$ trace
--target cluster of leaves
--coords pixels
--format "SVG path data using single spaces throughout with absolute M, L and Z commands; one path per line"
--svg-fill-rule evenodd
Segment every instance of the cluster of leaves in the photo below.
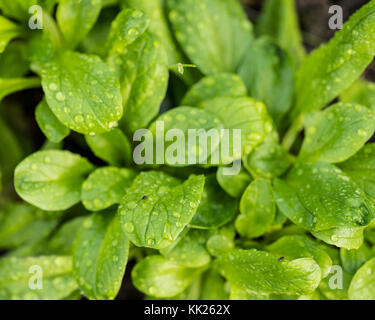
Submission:
M 307 55 L 303 48 L 293 0 L 267 0 L 255 29 L 236 0 L 0 0 L 0 98 L 25 89 L 42 87 L 44 96 L 35 110 L 35 120 L 47 139 L 41 150 L 31 153 L 25 137 L 11 130 L 5 116 L 20 100 L 2 100 L 0 123 L 0 161 L 3 185 L 0 213 L 0 249 L 5 250 L 0 260 L 0 299 L 78 299 L 84 296 L 90 299 L 115 299 L 121 287 L 127 263 L 133 285 L 151 299 L 375 299 L 375 165 L 375 145 L 368 142 L 375 130 L 375 85 L 359 78 L 375 55 L 375 0 L 371 1 L 352 16 L 331 41 Z M 224 160 L 221 166 L 176 166 L 167 163 L 161 166 L 136 166 L 132 159 L 134 131 L 141 128 L 154 129 L 156 120 L 165 120 L 166 129 L 221 128 L 242 130 L 242 152 Z M 43 30 L 28 30 L 29 8 L 36 3 L 43 8 Z M 43 289 L 30 290 L 30 267 L 37 265 L 43 269 Z M 334 264 L 342 268 L 343 288 L 337 291 L 330 281 Z M 243 167 L 237 175 L 225 175 L 226 165 L 241 158 Z M 81 147 L 80 155 L 63 149 L 63 140 L 75 139 Z M 25 202 L 16 201 L 12 195 L 13 175 L 15 191 Z M 198 68 L 184 68 L 185 63 Z

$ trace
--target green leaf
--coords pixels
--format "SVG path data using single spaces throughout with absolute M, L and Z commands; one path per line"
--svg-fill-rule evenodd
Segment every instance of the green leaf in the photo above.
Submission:
M 38 0 L 14 0 L 10 1 L 6 0 L 0 0 L 0 7 L 4 15 L 11 17 L 21 21 L 26 21 L 30 18 L 30 14 L 28 12 L 29 8 L 34 5 L 38 4 Z
M 147 172 L 142 172 L 138 175 L 122 200 L 118 211 L 121 224 L 130 241 L 139 246 L 160 249 L 164 248 L 171 244 L 179 235 L 195 214 L 199 205 L 202 196 L 204 183 L 204 176 L 197 176 L 193 175 L 182 184 L 179 180 L 161 172 L 151 171 Z
M 339 167 L 349 176 L 350 176 L 365 193 L 368 198 L 372 201 L 373 205 L 375 205 L 375 144 L 367 144 L 355 155 L 349 159 L 344 162 L 339 164 Z
M 48 106 L 47 102 L 43 99 L 36 108 L 35 113 L 35 118 L 37 122 L 39 127 L 47 138 L 49 140 L 56 143 L 62 141 L 65 137 L 69 135 L 70 131 L 67 127 L 60 122 Z
M 334 245 L 341 248 L 345 248 L 349 250 L 356 249 L 360 248 L 363 243 L 364 239 L 364 235 L 363 234 L 365 227 L 353 228 L 336 228 L 334 227 L 330 229 L 317 232 L 311 232 L 315 237 L 329 244 Z
M 78 288 L 76 283 L 72 275 L 72 259 L 68 256 L 42 256 L 38 257 L 16 258 L 15 257 L 7 258 L 2 258 L 0 262 L 0 300 L 56 300 L 61 299 L 67 296 Z M 38 286 L 38 276 L 42 277 L 42 288 L 31 290 L 30 285 Z
M 169 19 L 177 39 L 187 55 L 190 59 L 204 74 L 209 75 L 225 72 L 235 72 L 245 53 L 252 41 L 252 26 L 237 0 L 209 0 L 205 1 L 195 0 L 168 0 L 167 4 L 169 12 Z
M 86 135 L 85 138 L 87 143 L 95 155 L 99 158 L 105 161 L 110 165 L 122 167 L 123 166 L 129 166 L 132 161 L 132 155 L 130 142 L 120 129 L 116 128 L 108 132 L 95 135 Z
M 115 126 L 122 115 L 122 102 L 118 81 L 115 76 L 103 62 L 98 57 L 74 52 L 65 51 L 57 55 L 51 62 L 44 64 L 41 74 L 43 89 L 46 95 L 47 103 L 58 119 L 69 128 L 75 131 L 86 134 L 102 133 L 110 130 Z
M 256 148 L 252 153 L 243 158 L 244 165 L 246 169 L 250 172 L 252 176 L 256 177 L 269 178 L 279 177 L 291 166 L 292 162 L 292 157 L 272 136 L 268 136 L 263 143 Z
M 235 198 L 239 198 L 252 180 L 251 176 L 244 170 L 241 165 L 241 169 L 239 173 L 235 175 L 231 175 L 225 174 L 225 167 L 219 167 L 217 171 L 216 178 L 219 184 L 224 191 L 231 196 Z
M 341 102 L 351 103 L 355 103 L 360 104 L 367 107 L 375 113 L 375 84 L 367 81 L 363 79 L 359 79 L 353 83 L 348 89 L 341 93 L 340 98 Z
M 122 54 L 126 53 L 126 48 L 144 33 L 148 27 L 150 22 L 147 16 L 142 11 L 138 10 L 129 9 L 125 9 L 120 12 L 112 23 L 110 32 L 108 36 L 107 43 L 107 51 L 109 56 L 116 54 Z
M 77 234 L 73 249 L 73 272 L 80 288 L 89 299 L 103 300 L 104 299 L 114 299 L 120 289 L 127 262 L 129 243 L 127 238 L 121 228 L 118 218 L 114 212 L 109 211 L 96 213 L 86 218 Z
M 337 32 L 332 40 L 327 44 L 323 45 L 307 57 L 303 62 L 298 72 L 296 87 L 296 106 L 291 116 L 294 120 L 299 114 L 309 112 L 323 107 L 331 101 L 352 84 L 372 61 L 375 53 L 375 1 L 372 0 L 355 13 L 343 27 L 343 29 Z
M 47 245 L 48 253 L 56 254 L 61 255 L 72 255 L 73 244 L 77 233 L 81 226 L 85 218 L 86 217 L 77 217 L 66 222 L 62 225 L 59 228 L 48 241 Z
M 15 170 L 15 177 L 14 184 L 17 192 L 22 199 L 44 210 L 49 210 L 54 211 L 67 209 L 80 201 L 80 194 L 81 186 L 87 174 L 94 168 L 86 159 L 67 151 L 48 150 L 50 151 L 39 151 L 29 156 L 20 163 Z
M 5 249 L 13 249 L 32 242 L 34 243 L 46 237 L 57 226 L 58 220 L 58 215 L 56 218 L 56 214 L 51 215 L 41 210 L 26 204 L 27 203 L 5 203 L 0 210 L 0 248 Z
M 305 50 L 303 46 L 301 33 L 300 31 L 295 2 L 295 0 L 267 0 L 263 8 L 256 27 L 256 31 L 258 35 L 268 35 L 274 39 L 283 49 L 288 51 L 293 57 L 298 66 L 305 56 Z
M 256 179 L 249 185 L 241 197 L 240 206 L 240 210 L 241 214 L 236 218 L 235 225 L 237 230 L 241 236 L 249 238 L 256 238 L 264 234 L 272 223 L 275 217 L 276 211 L 276 207 L 273 195 L 272 187 L 269 181 L 264 179 Z
M 210 261 L 210 256 L 206 249 L 206 243 L 208 238 L 210 234 L 208 231 L 201 230 L 187 229 L 186 232 L 181 233 L 177 240 L 173 242 L 170 246 L 159 251 L 163 256 L 169 260 L 190 268 L 196 268 L 201 267 L 207 265 Z
M 221 227 L 233 219 L 237 211 L 237 201 L 225 193 L 220 187 L 216 180 L 216 174 L 211 174 L 206 176 L 202 199 L 197 211 L 190 223 L 190 226 L 197 228 L 210 229 Z
M 221 97 L 205 101 L 200 105 L 204 110 L 210 112 L 219 118 L 224 124 L 225 129 L 237 129 L 241 130 L 241 152 L 236 152 L 222 161 L 226 164 L 238 159 L 250 153 L 256 146 L 260 144 L 272 129 L 272 125 L 268 118 L 268 116 L 264 104 L 248 97 L 237 98 L 229 97 Z M 233 131 L 230 130 L 229 141 L 229 150 L 238 151 L 233 149 Z
M 375 266 L 375 258 L 373 258 L 368 261 L 357 271 L 352 280 L 348 292 L 350 300 L 375 300 L 375 274 L 374 270 Z
M 235 97 L 242 97 L 247 95 L 247 91 L 244 84 L 238 75 L 227 73 L 223 73 L 210 76 L 206 77 L 201 80 L 191 87 L 182 100 L 181 105 L 192 106 L 199 106 L 203 101 L 212 99 L 220 96 L 224 97 L 228 96 Z
M 114 204 L 118 204 L 126 193 L 127 189 L 131 186 L 132 182 L 136 175 L 135 172 L 129 169 L 121 169 L 113 167 L 103 167 L 92 172 L 82 185 L 81 196 L 82 202 L 86 209 L 92 211 L 99 211 L 109 207 Z
M 344 161 L 356 153 L 371 137 L 375 130 L 375 116 L 372 111 L 360 105 L 339 103 L 323 111 L 317 112 L 313 115 L 307 125 L 306 134 L 299 156 L 300 161 L 334 163 Z
M 27 61 L 24 53 L 26 48 L 25 44 L 21 42 L 13 42 L 7 46 L 6 50 L 1 54 L 0 59 L 0 78 L 16 78 L 25 76 L 28 72 L 29 68 L 29 62 Z
M 280 294 L 299 295 L 312 293 L 318 287 L 321 277 L 321 271 L 317 263 L 312 258 L 304 258 L 291 261 L 285 260 L 281 262 L 274 256 L 263 251 L 234 249 L 230 252 L 220 255 L 215 262 L 215 266 L 224 277 L 229 281 L 230 285 L 245 291 L 250 294 L 264 296 L 268 294 Z
M 128 46 L 119 54 L 113 55 L 108 62 L 113 71 L 116 73 L 120 81 L 121 93 L 123 100 L 123 105 L 126 112 L 125 117 L 121 120 L 121 125 L 126 131 L 130 135 L 138 129 L 147 127 L 150 122 L 158 115 L 161 103 L 165 96 L 167 90 L 169 77 L 166 54 L 162 43 L 154 36 L 146 32 L 140 37 Z
M 315 236 L 329 243 L 333 243 L 338 246 L 343 246 L 351 250 L 350 242 L 353 242 L 353 246 L 358 246 L 357 242 L 349 238 L 357 238 L 361 231 L 360 229 L 367 225 L 374 217 L 374 213 L 369 204 L 364 194 L 350 178 L 343 172 L 331 164 L 315 163 L 317 164 L 307 164 L 299 163 L 289 172 L 284 181 L 276 178 L 274 185 L 276 202 L 281 212 L 296 224 L 310 231 L 314 232 Z M 344 246 L 341 242 L 342 238 L 347 238 L 348 243 Z
M 318 243 L 306 236 L 302 235 L 293 235 L 280 238 L 275 242 L 265 248 L 271 253 L 279 257 L 283 257 L 288 260 L 292 260 L 302 258 L 311 258 L 315 260 L 319 265 L 322 273 L 321 278 L 327 277 L 330 272 L 332 264 L 332 261 L 328 254 L 320 247 Z
M 355 274 L 358 269 L 367 261 L 371 259 L 374 255 L 371 251 L 370 247 L 365 243 L 358 249 L 356 250 L 348 250 L 344 248 L 340 248 L 340 259 L 343 267 L 345 271 L 351 274 Z
M 264 102 L 270 115 L 279 127 L 285 115 L 290 109 L 292 104 L 294 85 L 295 68 L 292 58 L 275 44 L 268 38 L 260 38 L 254 42 L 247 52 L 243 61 L 240 66 L 238 71 L 247 88 L 248 94 L 255 99 Z
M 58 25 L 64 38 L 65 46 L 70 49 L 74 49 L 86 36 L 95 23 L 99 15 L 102 5 L 101 0 L 82 0 L 78 1 L 74 0 L 60 0 L 57 10 L 56 17 Z
M 0 100 L 1 100 L 6 96 L 16 92 L 28 89 L 41 87 L 40 86 L 40 79 L 35 77 L 32 77 L 28 78 L 0 78 Z
M 154 163 L 162 164 L 166 164 L 170 166 L 186 166 L 198 164 L 205 164 L 209 163 L 209 156 L 218 149 L 223 125 L 219 118 L 218 118 L 211 113 L 206 111 L 191 107 L 177 107 L 161 115 L 150 125 L 149 129 L 154 139 L 154 147 L 155 159 Z M 198 139 L 188 132 L 195 129 L 197 134 Z M 164 143 L 164 155 L 162 150 L 159 146 Z M 178 128 L 179 132 L 174 131 Z M 210 132 L 213 133 L 211 138 Z M 183 131 L 183 135 L 179 134 Z M 145 144 L 144 148 L 148 147 Z
M 187 59 L 179 49 L 169 27 L 169 22 L 166 15 L 165 4 L 165 0 L 157 0 L 153 1 L 145 0 L 122 0 L 122 3 L 129 7 L 143 11 L 151 18 L 149 27 L 149 31 L 157 36 L 162 42 L 165 48 L 168 59 L 168 65 L 171 66 L 180 63 L 189 63 Z M 195 82 L 196 74 L 189 68 L 182 76 L 179 72 L 175 72 L 178 76 L 184 79 L 187 83 L 191 84 Z
M 143 259 L 136 265 L 132 271 L 132 280 L 135 287 L 142 292 L 155 297 L 162 298 L 174 297 L 184 291 L 203 270 L 202 268 L 188 268 L 174 262 L 166 259 L 161 256 L 153 255 L 154 256 L 149 256 Z
M 3 53 L 9 42 L 13 39 L 17 37 L 22 34 L 22 29 L 16 24 L 2 16 L 0 16 L 0 53 Z

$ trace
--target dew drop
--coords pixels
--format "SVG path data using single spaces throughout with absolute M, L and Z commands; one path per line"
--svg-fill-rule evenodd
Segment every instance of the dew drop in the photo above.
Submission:
M 52 83 L 49 85 L 49 89 L 52 91 L 56 91 L 58 88 L 56 84 L 54 83 Z
M 134 224 L 130 222 L 126 222 L 124 226 L 126 231 L 130 233 L 134 232 Z
M 65 101 L 65 96 L 62 92 L 58 92 L 56 95 L 56 99 L 61 102 Z

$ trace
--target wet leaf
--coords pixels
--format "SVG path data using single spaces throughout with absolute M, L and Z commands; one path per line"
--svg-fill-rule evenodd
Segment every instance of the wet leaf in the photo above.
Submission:
M 80 201 L 80 194 L 81 186 L 87 174 L 94 168 L 86 159 L 67 151 L 47 150 L 49 151 L 39 151 L 29 156 L 20 163 L 15 170 L 15 178 L 14 182 L 17 193 L 26 201 L 44 210 L 49 210 L 54 211 L 67 209 Z

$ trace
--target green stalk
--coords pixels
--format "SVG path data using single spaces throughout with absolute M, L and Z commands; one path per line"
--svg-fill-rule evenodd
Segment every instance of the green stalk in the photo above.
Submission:
M 304 122 L 303 115 L 300 115 L 293 123 L 285 135 L 282 142 L 282 145 L 285 149 L 289 151 L 293 145 L 300 132 L 302 131 L 304 126 Z

